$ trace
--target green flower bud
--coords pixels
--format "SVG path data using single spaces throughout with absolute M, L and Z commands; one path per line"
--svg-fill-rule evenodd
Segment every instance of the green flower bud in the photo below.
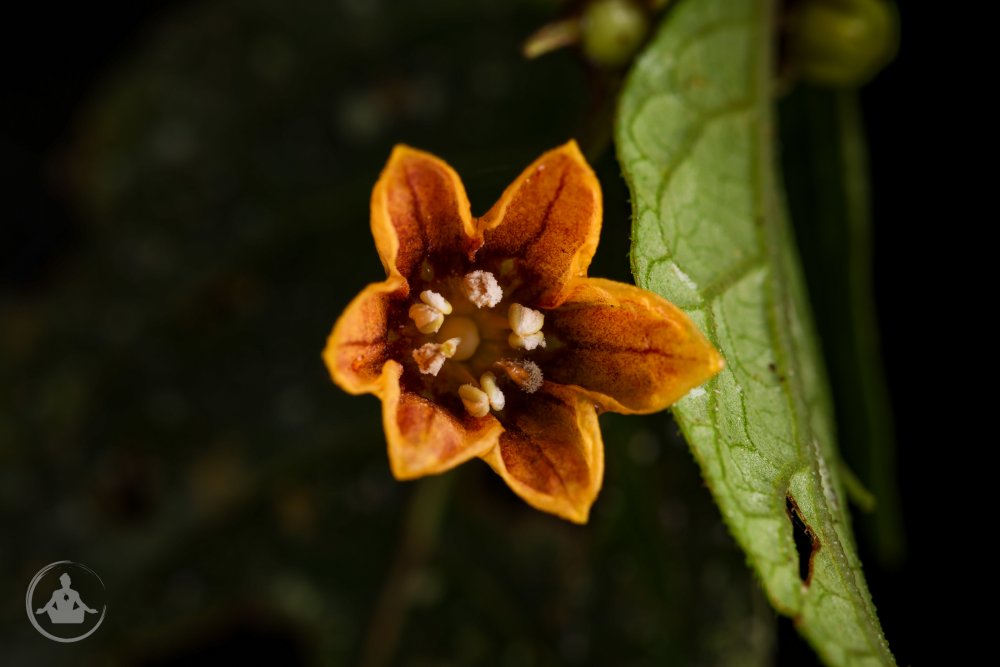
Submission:
M 590 61 L 600 66 L 610 68 L 622 66 L 630 61 L 645 40 L 649 27 L 649 19 L 645 11 L 637 3 L 630 0 L 594 0 L 587 5 L 581 18 L 582 42 L 581 46 L 584 54 Z
M 898 18 L 893 6 L 883 0 L 805 0 L 789 17 L 788 47 L 792 64 L 801 78 L 814 83 L 844 87 L 854 87 L 865 83 L 875 76 L 895 55 L 898 45 Z

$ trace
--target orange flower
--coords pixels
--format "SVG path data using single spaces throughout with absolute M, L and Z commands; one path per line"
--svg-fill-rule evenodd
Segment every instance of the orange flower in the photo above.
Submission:
M 349 304 L 334 327 L 323 356 L 335 382 L 350 394 L 373 393 L 381 398 L 391 469 L 399 480 L 443 472 L 475 456 L 484 459 L 529 505 L 584 524 L 603 480 L 604 456 L 597 412 L 646 413 L 662 410 L 717 373 L 724 366 L 721 357 L 685 314 L 661 297 L 627 284 L 585 276 L 599 238 L 602 210 L 600 184 L 573 141 L 545 154 L 523 172 L 484 216 L 475 219 L 459 176 L 438 157 L 404 146 L 396 146 L 374 189 L 371 204 L 371 227 L 388 279 L 368 286 Z

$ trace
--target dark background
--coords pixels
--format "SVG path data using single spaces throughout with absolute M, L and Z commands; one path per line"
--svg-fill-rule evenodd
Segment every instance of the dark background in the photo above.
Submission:
M 374 399 L 346 397 L 329 383 L 318 357 L 327 331 L 344 304 L 363 285 L 382 276 L 367 229 L 367 195 L 392 144 L 402 140 L 445 156 L 464 178 L 477 213 L 538 153 L 593 123 L 588 74 L 570 52 L 524 64 L 516 53 L 521 39 L 554 14 L 548 3 L 433 2 L 419 9 L 403 3 L 205 3 L 160 1 L 121 5 L 22 8 L 3 28 L 0 142 L 0 290 L 3 396 L 0 412 L 2 634 L 6 664 L 36 664 L 53 656 L 23 620 L 20 591 L 36 569 L 61 557 L 82 561 L 107 577 L 110 614 L 99 635 L 58 655 L 69 662 L 110 659 L 126 664 L 179 664 L 194 657 L 291 656 L 290 664 L 378 662 L 378 644 L 389 644 L 398 664 L 734 664 L 811 664 L 815 660 L 788 623 L 770 613 L 727 535 L 674 426 L 661 418 L 602 418 L 609 458 L 606 486 L 587 531 L 526 510 L 483 466 L 466 466 L 445 482 L 397 484 L 389 477 Z M 918 290 L 935 247 L 926 225 L 931 214 L 925 142 L 913 142 L 917 84 L 929 69 L 919 45 L 924 16 L 904 6 L 899 58 L 860 94 L 870 143 L 874 220 L 875 297 L 898 446 L 897 464 L 907 548 L 895 563 L 880 557 L 871 537 L 859 529 L 862 560 L 888 639 L 901 665 L 918 662 L 925 649 L 915 594 L 929 549 L 923 472 L 932 448 L 947 441 L 925 414 L 927 375 L 904 342 L 926 327 L 926 293 Z M 596 164 L 609 209 L 593 274 L 627 279 L 627 199 L 610 150 Z

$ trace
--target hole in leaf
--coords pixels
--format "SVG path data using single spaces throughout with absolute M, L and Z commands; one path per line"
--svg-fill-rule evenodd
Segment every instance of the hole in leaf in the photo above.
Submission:
M 786 509 L 793 527 L 793 539 L 799 559 L 799 577 L 807 588 L 811 583 L 813 558 L 821 545 L 818 538 L 803 518 L 800 510 L 794 498 L 789 493 L 786 497 Z

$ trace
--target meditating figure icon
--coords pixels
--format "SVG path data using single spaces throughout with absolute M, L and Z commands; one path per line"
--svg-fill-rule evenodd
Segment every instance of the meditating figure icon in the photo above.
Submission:
M 65 573 L 60 576 L 62 587 L 54 591 L 48 604 L 34 612 L 38 615 L 47 612 L 51 622 L 55 624 L 79 624 L 84 622 L 84 612 L 93 614 L 98 611 L 87 606 L 81 599 L 78 592 L 70 588 L 71 579 L 69 574 Z

